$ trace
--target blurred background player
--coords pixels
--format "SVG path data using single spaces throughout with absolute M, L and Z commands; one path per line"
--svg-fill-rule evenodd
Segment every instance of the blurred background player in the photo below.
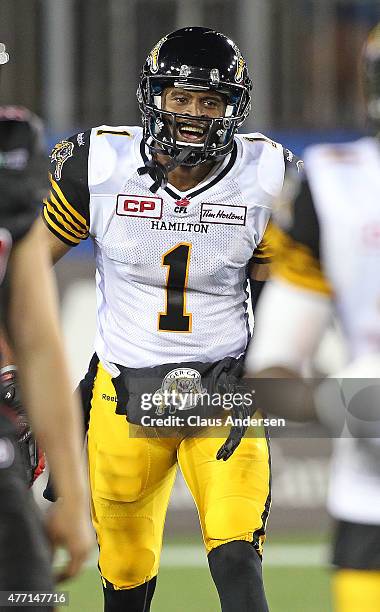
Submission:
M 79 410 L 76 400 L 72 396 L 58 326 L 56 300 L 46 247 L 41 229 L 35 222 L 39 208 L 39 199 L 43 190 L 45 167 L 41 150 L 41 126 L 39 120 L 26 109 L 0 106 L 0 295 L 1 323 L 6 328 L 17 362 L 23 398 L 38 442 L 46 451 L 61 500 L 48 515 L 44 527 L 28 487 L 33 481 L 38 464 L 25 415 L 15 394 L 15 368 L 11 366 L 1 369 L 1 384 L 6 386 L 0 409 L 0 591 L 54 591 L 51 547 L 64 546 L 70 558 L 58 578 L 66 578 L 76 575 L 87 555 L 92 541 L 87 516 L 86 488 L 82 471 Z M 9 58 L 4 44 L 0 43 L 0 71 Z
M 245 430 L 234 430 L 224 446 L 219 438 L 132 438 L 119 391 L 117 404 L 112 379 L 146 377 L 147 386 L 154 375 L 161 382 L 169 371 L 192 367 L 199 372 L 228 372 L 231 376 L 246 348 L 249 338 L 246 309 L 248 274 L 260 283 L 265 279 L 269 249 L 264 236 L 273 198 L 282 188 L 285 166 L 293 161 L 292 153 L 259 133 L 236 136 L 236 131 L 249 114 L 251 82 L 244 58 L 233 40 L 209 28 L 186 27 L 161 38 L 149 55 L 142 69 L 137 95 L 144 127 L 100 126 L 57 143 L 50 156 L 55 167 L 43 214 L 52 257 L 55 262 L 71 248 L 91 236 L 95 245 L 97 268 L 98 324 L 94 354 L 87 378 L 87 413 L 90 409 L 88 441 L 93 520 L 100 550 L 99 563 L 107 611 L 150 609 L 160 558 L 164 521 L 178 462 L 197 505 L 211 572 L 224 611 L 268 610 L 262 582 L 261 554 L 270 502 L 270 466 L 266 437 L 241 439 Z M 127 404 L 127 419 L 133 422 L 131 403 Z
M 380 243 L 380 23 L 370 34 L 364 48 L 361 67 L 366 99 L 367 113 L 372 135 L 348 144 L 313 146 L 305 151 L 305 176 L 302 182 L 290 176 L 283 201 L 279 203 L 273 237 L 276 252 L 273 268 L 273 280 L 268 286 L 259 305 L 257 332 L 246 361 L 247 376 L 293 379 L 292 394 L 274 393 L 276 386 L 271 383 L 265 387 L 265 411 L 297 419 L 319 418 L 335 435 L 343 434 L 336 442 L 331 471 L 328 507 L 336 522 L 333 562 L 336 568 L 333 579 L 334 606 L 337 612 L 380 612 Z M 313 357 L 323 331 L 331 317 L 332 305 L 341 324 L 348 345 L 350 364 L 334 376 L 343 380 L 341 388 L 324 383 L 313 392 L 313 385 L 298 384 L 299 377 Z

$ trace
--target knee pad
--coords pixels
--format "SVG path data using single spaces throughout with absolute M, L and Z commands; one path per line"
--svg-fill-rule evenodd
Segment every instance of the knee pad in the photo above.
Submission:
M 156 576 L 149 581 L 137 587 L 131 589 L 115 590 L 111 584 L 104 580 L 105 585 L 103 585 L 104 601 L 104 612 L 149 612 L 151 602 L 154 592 L 156 584 Z
M 108 515 L 97 520 L 97 535 L 99 547 L 99 566 L 102 576 L 106 578 L 118 589 L 129 589 L 146 582 L 156 575 L 158 571 L 160 548 L 155 546 L 154 527 L 152 520 L 144 517 L 122 516 L 122 511 L 117 512 L 119 504 L 113 504 L 113 513 L 109 510 Z

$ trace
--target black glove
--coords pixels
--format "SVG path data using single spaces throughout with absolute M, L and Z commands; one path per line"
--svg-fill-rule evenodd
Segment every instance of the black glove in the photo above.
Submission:
M 235 368 L 226 373 L 225 377 L 221 384 L 223 388 L 222 393 L 234 394 L 238 394 L 242 396 L 241 404 L 234 404 L 231 409 L 231 415 L 234 422 L 238 421 L 244 423 L 245 419 L 249 419 L 255 413 L 256 409 L 254 399 L 247 385 L 241 377 L 243 367 L 241 362 L 238 362 Z M 230 432 L 226 440 L 217 452 L 216 459 L 225 461 L 230 458 L 239 445 L 249 426 L 236 424 L 231 426 Z M 250 397 L 250 402 L 245 399 L 247 393 Z
M 9 408 L 11 413 L 11 417 L 15 424 L 19 448 L 26 474 L 27 483 L 30 487 L 36 479 L 45 469 L 45 459 L 43 454 L 39 449 L 36 441 L 32 433 L 27 416 L 21 402 L 17 378 L 17 372 L 15 366 L 7 366 L 0 370 L 0 402 Z

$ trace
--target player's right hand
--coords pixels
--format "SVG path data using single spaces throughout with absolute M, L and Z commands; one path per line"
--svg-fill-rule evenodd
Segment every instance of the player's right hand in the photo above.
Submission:
M 86 505 L 81 509 L 79 504 L 71 504 L 60 498 L 48 512 L 46 518 L 46 529 L 48 538 L 54 551 L 59 546 L 65 549 L 69 558 L 64 567 L 59 570 L 55 577 L 57 583 L 72 578 L 78 574 L 94 545 L 94 537 L 90 522 Z

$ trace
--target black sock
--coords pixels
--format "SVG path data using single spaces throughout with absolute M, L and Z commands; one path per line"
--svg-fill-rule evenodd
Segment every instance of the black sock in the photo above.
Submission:
M 156 584 L 156 576 L 150 580 L 150 581 L 132 589 L 124 589 L 118 590 L 103 587 L 104 599 L 104 612 L 149 612 L 151 602 L 154 592 Z
M 220 598 L 222 612 L 269 612 L 263 584 L 261 561 L 255 549 L 251 543 L 244 541 L 233 541 L 213 549 L 208 556 L 209 567 Z

